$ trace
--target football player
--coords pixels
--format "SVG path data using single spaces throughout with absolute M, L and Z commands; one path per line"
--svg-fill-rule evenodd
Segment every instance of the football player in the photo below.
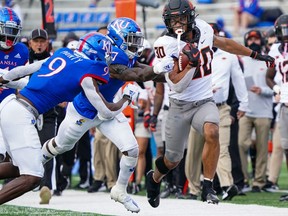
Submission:
M 22 28 L 21 21 L 15 12 L 10 8 L 4 7 L 0 9 L 0 69 L 10 70 L 18 66 L 24 65 L 28 62 L 29 56 L 29 52 L 27 47 L 22 43 L 18 43 L 21 33 Z M 16 89 L 6 87 L 0 87 L 0 103 L 6 97 L 12 93 L 16 93 Z M 4 160 L 6 151 L 3 141 L 1 141 L 0 146 L 0 162 Z M 0 129 L 0 140 L 2 140 L 2 134 Z
M 162 15 L 168 34 L 157 39 L 154 44 L 155 53 L 156 53 L 155 63 L 160 62 L 167 56 L 173 56 L 178 57 L 180 52 L 186 43 L 190 43 L 192 47 L 190 51 L 183 51 L 189 57 L 189 64 L 182 72 L 174 70 L 172 73 L 166 73 L 165 76 L 171 90 L 169 94 L 170 100 L 170 105 L 166 125 L 165 137 L 166 139 L 166 148 L 164 157 L 158 157 L 155 162 L 156 168 L 147 173 L 147 195 L 148 201 L 152 207 L 158 207 L 160 200 L 160 187 L 162 178 L 172 169 L 176 167 L 183 156 L 184 149 L 186 144 L 191 126 L 199 133 L 204 136 L 205 140 L 204 148 L 202 154 L 204 173 L 203 189 L 201 194 L 202 200 L 211 203 L 216 203 L 220 202 L 213 189 L 212 182 L 214 177 L 219 156 L 219 112 L 213 99 L 211 72 L 212 72 L 211 63 L 213 56 L 212 46 L 217 47 L 223 50 L 234 54 L 248 56 L 272 64 L 274 63 L 274 59 L 269 56 L 260 54 L 245 47 L 230 39 L 213 35 L 213 28 L 204 21 L 198 18 L 193 4 L 188 0 L 169 0 L 164 7 Z
M 4 185 L 0 192 L 0 205 L 22 195 L 38 186 L 43 175 L 44 170 L 41 161 L 42 156 L 40 140 L 35 125 L 38 116 L 60 103 L 66 101 L 72 101 L 77 94 L 83 91 L 104 118 L 110 118 L 114 115 L 120 113 L 128 104 L 132 99 L 133 89 L 129 89 L 127 95 L 123 94 L 123 98 L 118 103 L 109 103 L 102 97 L 98 90 L 98 84 L 107 83 L 109 79 L 109 73 L 108 66 L 111 60 L 111 43 L 104 35 L 97 33 L 91 33 L 86 35 L 80 40 L 78 48 L 74 52 L 67 48 L 58 49 L 53 56 L 49 58 L 30 65 L 18 67 L 0 77 L 0 83 L 6 83 L 10 81 L 27 75 L 33 73 L 28 83 L 17 95 L 11 94 L 2 101 L 0 108 L 0 123 L 7 151 L 13 162 L 0 163 L 0 178 L 16 178 Z
M 107 118 L 95 108 L 83 91 L 74 98 L 73 102 L 68 104 L 66 116 L 60 126 L 56 137 L 46 142 L 42 148 L 43 156 L 43 163 L 55 156 L 71 149 L 88 129 L 95 127 L 114 143 L 123 154 L 120 163 L 120 171 L 116 185 L 112 187 L 110 195 L 112 199 L 123 204 L 127 210 L 139 213 L 140 209 L 136 202 L 128 195 L 126 190 L 129 179 L 137 163 L 138 157 L 138 145 L 126 117 L 121 113 L 113 118 L 113 116 Z M 140 28 L 136 22 L 129 18 L 122 17 L 114 20 L 106 27 L 108 31 L 107 36 L 113 43 L 112 56 L 113 60 L 109 68 L 111 77 L 107 85 L 103 85 L 99 86 L 99 90 L 107 101 L 112 102 L 115 94 L 125 83 L 126 80 L 144 81 L 159 76 L 153 72 L 158 73 L 164 71 L 167 63 L 168 67 L 168 71 L 170 71 L 174 63 L 171 57 L 158 65 L 153 67 L 136 63 L 138 52 L 142 47 L 144 38 Z M 127 94 L 129 89 L 125 88 L 123 94 Z M 135 93 L 138 90 L 132 89 Z M 131 83 L 128 87 L 132 88 Z M 137 69 L 132 67 L 137 66 Z M 126 69 L 131 68 L 131 71 Z
M 266 81 L 269 87 L 274 90 L 275 94 L 279 96 L 280 94 L 280 99 L 281 107 L 279 111 L 279 119 L 278 123 L 280 127 L 281 144 L 286 158 L 286 164 L 288 168 L 288 106 L 288 69 L 287 65 L 288 57 L 288 15 L 283 13 L 275 22 L 274 27 L 276 36 L 279 43 L 274 44 L 271 48 L 269 54 L 270 55 L 275 58 L 275 67 L 267 69 L 266 77 Z M 280 199 L 280 201 L 288 201 L 288 194 L 284 194 Z

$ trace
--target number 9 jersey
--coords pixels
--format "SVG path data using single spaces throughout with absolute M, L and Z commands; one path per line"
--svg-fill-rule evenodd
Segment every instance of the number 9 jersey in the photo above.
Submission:
M 201 63 L 200 67 L 196 69 L 195 73 L 190 83 L 187 88 L 183 91 L 179 93 L 171 90 L 169 93 L 169 97 L 179 99 L 177 100 L 192 101 L 196 101 L 205 99 L 213 96 L 212 90 L 211 63 L 213 56 L 212 45 L 213 47 L 213 35 L 214 35 L 212 27 L 204 21 L 200 19 L 195 19 L 196 26 L 200 31 L 200 38 L 198 43 L 194 43 L 200 52 L 200 57 Z M 177 42 L 177 38 L 168 35 L 164 35 L 156 40 L 154 43 L 154 48 L 156 56 L 153 63 L 156 64 L 157 63 L 166 56 L 169 56 L 179 58 L 179 50 Z M 180 40 L 180 51 L 186 44 L 186 42 Z
M 109 70 L 105 62 L 95 61 L 77 55 L 67 48 L 61 48 L 54 53 L 47 61 L 42 64 L 41 68 L 32 75 L 26 87 L 20 91 L 20 94 L 27 98 L 33 103 L 34 107 L 38 110 L 39 114 L 44 113 L 61 102 L 68 101 L 66 102 L 72 101 L 75 96 L 82 91 L 81 82 L 85 77 L 91 77 L 103 83 L 108 83 L 109 79 Z

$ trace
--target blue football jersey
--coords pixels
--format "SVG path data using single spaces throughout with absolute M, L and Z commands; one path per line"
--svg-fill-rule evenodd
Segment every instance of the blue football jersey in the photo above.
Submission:
M 26 45 L 22 43 L 17 43 L 10 49 L 6 51 L 2 50 L 0 50 L 0 67 L 1 69 L 10 70 L 18 66 L 20 66 L 24 65 L 28 62 L 29 58 L 29 51 Z M 13 93 L 16 93 L 16 89 L 11 89 L 6 87 L 2 87 L 3 90 L 2 91 L 0 94 L 0 101 L 1 103 L 3 99 L 9 95 Z
M 94 107 L 89 101 L 85 94 L 82 91 L 81 93 L 77 95 L 73 101 L 73 104 L 78 113 L 83 116 L 87 118 L 92 119 L 97 115 L 97 111 Z M 124 85 L 125 81 L 122 81 L 118 79 L 110 78 L 108 84 L 99 86 L 99 90 L 105 99 L 109 102 L 113 102 L 113 99 L 118 90 Z M 130 60 L 124 51 L 118 48 L 113 46 L 112 52 L 113 58 L 112 65 L 115 64 L 127 65 L 130 69 L 135 64 L 136 58 L 132 60 Z
M 81 82 L 85 77 L 92 77 L 106 84 L 109 80 L 109 70 L 107 66 L 104 62 L 98 62 L 83 58 L 76 54 L 68 48 L 61 48 L 55 52 L 53 56 L 48 59 L 41 67 L 41 68 L 32 75 L 26 87 L 21 90 L 20 93 L 32 102 L 35 108 L 38 110 L 39 114 L 44 113 L 61 102 L 67 101 L 68 102 L 73 100 L 75 96 L 82 91 Z

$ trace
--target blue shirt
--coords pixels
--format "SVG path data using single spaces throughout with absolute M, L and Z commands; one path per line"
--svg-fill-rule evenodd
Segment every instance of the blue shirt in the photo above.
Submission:
M 22 43 L 17 43 L 7 51 L 1 50 L 0 51 L 0 67 L 1 69 L 10 70 L 18 66 L 20 66 L 24 65 L 28 62 L 29 58 L 29 51 L 26 45 Z M 5 87 L 4 87 L 2 91 L 2 93 L 0 93 L 0 101 L 1 103 L 3 99 L 9 95 L 13 93 L 16 93 L 16 89 L 12 89 Z
M 27 98 L 33 103 L 34 107 L 38 110 L 39 114 L 44 113 L 61 102 L 68 101 L 66 102 L 72 101 L 74 97 L 82 91 L 81 82 L 85 77 L 92 77 L 106 84 L 109 80 L 109 71 L 107 65 L 103 62 L 98 62 L 83 58 L 67 48 L 63 48 L 56 51 L 53 56 L 48 59 L 41 67 L 41 68 L 32 75 L 26 87 L 20 91 L 20 94 Z
M 83 116 L 90 119 L 94 119 L 97 114 L 98 113 L 94 106 L 90 103 L 88 99 L 82 91 L 81 93 L 77 95 L 73 101 L 73 104 L 78 113 Z M 124 85 L 125 81 L 122 81 L 118 79 L 110 78 L 108 84 L 99 86 L 99 91 L 108 102 L 113 102 L 113 99 L 118 90 Z M 130 61 L 128 57 L 124 51 L 118 48 L 113 46 L 112 51 L 113 55 L 114 53 L 112 65 L 115 64 L 119 64 L 128 66 L 129 68 L 133 67 L 134 64 L 136 60 L 135 59 L 131 60 Z

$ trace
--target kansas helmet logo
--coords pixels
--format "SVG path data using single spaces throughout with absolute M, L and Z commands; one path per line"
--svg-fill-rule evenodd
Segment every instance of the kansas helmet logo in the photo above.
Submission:
M 119 30 L 124 29 L 128 27 L 129 23 L 130 22 L 126 22 L 123 20 L 115 20 L 114 24 L 113 22 L 113 26 L 116 30 L 121 31 Z

